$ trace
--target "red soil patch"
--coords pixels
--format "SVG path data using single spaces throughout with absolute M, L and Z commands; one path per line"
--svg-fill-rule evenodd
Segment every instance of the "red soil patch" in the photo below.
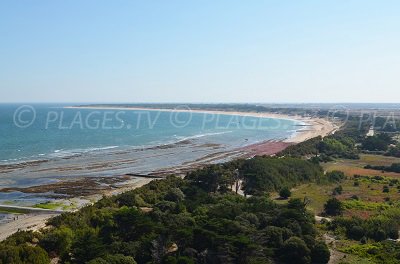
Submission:
M 247 146 L 241 149 L 254 156 L 256 155 L 260 156 L 265 155 L 272 155 L 277 153 L 285 149 L 289 146 L 293 144 L 294 143 L 290 143 L 279 141 L 267 141 L 265 142 L 259 143 Z
M 358 217 L 362 219 L 367 219 L 371 216 L 375 214 L 376 214 L 376 212 L 364 210 L 347 210 L 344 212 L 344 216 L 349 217 Z

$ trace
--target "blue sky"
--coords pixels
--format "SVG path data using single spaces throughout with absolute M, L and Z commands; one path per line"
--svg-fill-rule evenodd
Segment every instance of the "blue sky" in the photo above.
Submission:
M 235 1 L 231 0 L 177 1 L 171 0 L 147 1 L 50 1 L 6 0 L 0 2 L 0 102 L 400 102 L 400 1 L 341 1 Z

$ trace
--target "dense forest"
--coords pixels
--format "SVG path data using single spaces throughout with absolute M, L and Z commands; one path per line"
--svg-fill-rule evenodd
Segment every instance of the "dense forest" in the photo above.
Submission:
M 319 181 L 324 176 L 319 165 L 295 158 L 282 158 L 258 157 L 253 159 L 232 162 L 220 165 L 214 165 L 189 173 L 185 179 L 171 176 L 164 180 L 156 180 L 140 188 L 112 197 L 105 197 L 95 204 L 73 213 L 66 213 L 52 219 L 49 224 L 53 227 L 41 233 L 19 232 L 0 244 L 0 263 L 49 263 L 49 259 L 59 257 L 63 263 L 253 263 L 272 263 L 277 260 L 286 263 L 327 263 L 329 256 L 329 249 L 317 236 L 317 232 L 314 226 L 314 216 L 305 209 L 306 204 L 301 199 L 293 199 L 284 205 L 278 205 L 269 198 L 268 192 L 296 185 L 302 182 Z M 236 193 L 232 186 L 239 181 L 243 182 L 243 189 L 247 197 Z

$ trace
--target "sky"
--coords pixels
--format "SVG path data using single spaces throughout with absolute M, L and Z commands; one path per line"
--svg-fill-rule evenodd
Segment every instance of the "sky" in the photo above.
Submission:
M 0 4 L 0 102 L 239 102 L 277 103 L 322 102 L 400 102 L 400 1 L 340 0 L 331 1 L 261 0 L 247 1 L 225 0 L 178 1 L 174 0 L 122 0 L 116 1 L 88 0 L 82 1 L 74 0 L 62 1 L 2 0 Z

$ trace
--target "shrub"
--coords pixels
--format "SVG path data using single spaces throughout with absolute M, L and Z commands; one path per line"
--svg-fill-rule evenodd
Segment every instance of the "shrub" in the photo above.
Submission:
M 169 190 L 167 194 L 166 194 L 164 199 L 168 201 L 177 202 L 179 202 L 183 200 L 184 199 L 184 195 L 182 191 L 178 188 L 171 188 L 173 189 Z
M 286 263 L 293 263 L 300 264 L 305 263 L 303 264 L 310 263 L 311 259 L 310 253 L 310 250 L 302 239 L 298 237 L 292 237 L 287 240 L 284 243 L 282 250 L 281 259 Z
M 359 200 L 359 197 L 356 195 L 352 195 L 350 198 L 354 200 Z
M 326 175 L 329 181 L 332 182 L 338 182 L 342 181 L 345 177 L 345 174 L 341 171 L 331 171 L 333 172 L 328 172 Z
M 341 215 L 343 211 L 343 207 L 341 202 L 337 199 L 335 198 L 331 198 L 325 203 L 324 208 L 325 213 L 328 215 L 334 216 Z
M 40 244 L 41 246 L 49 252 L 53 251 L 62 256 L 68 253 L 71 247 L 73 239 L 73 232 L 70 228 L 64 227 L 59 227 L 61 228 L 55 230 L 48 233 L 41 239 Z
M 336 187 L 335 187 L 332 193 L 334 195 L 338 195 L 342 194 L 343 189 L 341 185 L 340 185 Z
M 389 193 L 390 190 L 388 186 L 383 186 L 383 193 Z
M 314 246 L 314 247 L 311 252 L 311 255 L 312 263 L 319 264 L 324 264 L 329 262 L 330 257 L 330 253 L 329 249 L 325 243 L 319 242 Z
M 359 240 L 363 237 L 364 237 L 365 232 L 363 228 L 360 226 L 355 226 L 357 225 L 353 226 L 348 230 L 347 235 L 350 238 L 355 240 Z
M 48 255 L 46 251 L 40 247 L 34 247 L 29 245 L 25 245 L 14 246 L 0 247 L 0 263 L 7 263 L 30 264 L 46 264 L 50 262 Z
M 379 229 L 375 230 L 372 234 L 372 238 L 376 241 L 381 241 L 385 240 L 387 236 L 386 232 L 382 229 Z
M 288 199 L 291 195 L 291 190 L 290 192 L 289 188 L 285 187 L 286 188 L 281 189 L 279 193 L 280 197 L 284 199 Z

